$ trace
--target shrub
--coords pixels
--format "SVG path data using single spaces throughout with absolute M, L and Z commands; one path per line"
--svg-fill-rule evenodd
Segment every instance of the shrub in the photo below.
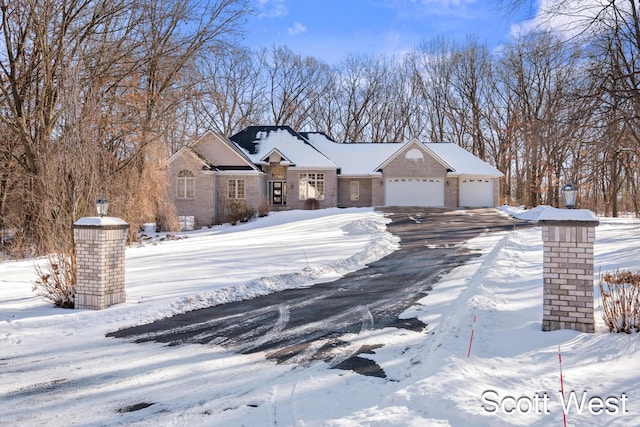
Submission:
M 309 198 L 304 201 L 304 209 L 307 210 L 315 210 L 319 209 L 320 205 L 318 200 L 314 198 Z
M 234 226 L 238 221 L 245 222 L 252 218 L 255 214 L 254 210 L 250 208 L 244 200 L 234 199 L 229 202 L 229 220 Z
M 269 213 L 271 209 L 271 206 L 267 198 L 263 198 L 258 206 L 258 210 L 257 214 L 259 217 L 263 217 L 268 216 Z
M 605 323 L 611 332 L 619 332 L 630 333 L 634 331 L 640 331 L 640 273 L 633 273 L 629 271 L 623 271 L 613 274 L 607 273 L 603 276 L 601 275 L 598 283 L 601 295 L 602 316 Z
M 76 280 L 75 273 L 75 258 L 73 254 L 70 255 L 60 254 L 47 255 L 47 264 L 45 269 L 40 266 L 35 267 L 38 278 L 35 283 L 32 290 L 38 295 L 51 302 L 57 307 L 74 309 L 75 303 Z

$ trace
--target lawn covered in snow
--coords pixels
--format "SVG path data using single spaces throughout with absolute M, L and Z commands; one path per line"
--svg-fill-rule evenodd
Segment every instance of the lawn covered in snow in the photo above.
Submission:
M 477 237 L 466 245 L 483 255 L 445 275 L 432 292 L 404 314 L 429 324 L 422 333 L 391 328 L 370 331 L 348 339 L 364 344 L 385 344 L 369 356 L 386 371 L 388 379 L 366 377 L 347 371 L 329 369 L 322 361 L 302 366 L 278 365 L 259 354 L 239 355 L 213 345 L 164 346 L 156 343 L 136 344 L 104 337 L 105 333 L 189 310 L 333 279 L 359 268 L 397 249 L 397 240 L 384 229 L 388 219 L 370 209 L 279 212 L 237 227 L 223 226 L 181 234 L 182 239 L 158 241 L 126 249 L 126 303 L 101 311 L 55 309 L 31 292 L 37 260 L 0 262 L 0 424 L 21 426 L 118 425 L 163 426 L 438 426 L 563 425 L 563 405 L 566 409 L 567 426 L 636 426 L 640 424 L 640 334 L 609 334 L 596 309 L 596 334 L 567 331 L 542 332 L 542 244 L 539 226 Z M 595 269 L 602 272 L 625 268 L 640 272 L 640 221 L 603 218 L 596 230 Z M 560 350 L 566 400 L 560 400 Z M 469 353 L 471 331 L 475 339 Z

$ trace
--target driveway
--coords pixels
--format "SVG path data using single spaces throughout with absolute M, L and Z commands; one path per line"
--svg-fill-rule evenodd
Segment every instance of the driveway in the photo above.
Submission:
M 384 212 L 392 221 L 388 226 L 389 231 L 400 238 L 400 249 L 360 270 L 334 281 L 275 293 L 263 297 L 196 310 L 147 324 L 109 333 L 108 337 L 122 338 L 141 343 L 151 341 L 172 345 L 199 344 L 220 345 L 232 351 L 244 353 L 264 352 L 265 356 L 280 363 L 304 364 L 317 360 L 326 361 L 332 368 L 352 370 L 361 374 L 385 378 L 385 372 L 374 362 L 360 355 L 374 351 L 378 346 L 362 346 L 349 342 L 348 337 L 390 327 L 421 331 L 427 326 L 417 319 L 399 319 L 400 314 L 426 295 L 443 275 L 479 255 L 465 248 L 464 242 L 483 233 L 509 230 L 522 223 L 499 214 L 493 209 L 454 211 L 439 209 L 392 208 Z

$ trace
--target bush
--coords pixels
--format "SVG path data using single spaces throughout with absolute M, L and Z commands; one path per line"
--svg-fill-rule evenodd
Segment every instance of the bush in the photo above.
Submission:
M 600 289 L 601 297 L 602 314 L 604 322 L 609 328 L 610 332 L 619 332 L 630 333 L 634 331 L 640 331 L 640 273 L 633 273 L 629 271 L 623 271 L 612 274 L 608 273 L 600 277 L 598 284 Z
M 304 201 L 304 209 L 307 210 L 315 210 L 319 209 L 320 205 L 318 200 L 314 198 L 309 198 Z
M 267 198 L 262 198 L 262 199 L 258 207 L 258 211 L 257 213 L 259 217 L 263 217 L 268 216 L 269 213 L 271 209 L 271 206 Z
M 75 275 L 75 262 L 74 255 L 54 254 L 46 256 L 48 261 L 46 270 L 39 266 L 35 267 L 38 278 L 35 283 L 32 290 L 38 295 L 51 302 L 57 307 L 73 309 L 75 305 L 76 280 Z
M 229 221 L 234 225 L 239 221 L 244 222 L 248 221 L 255 215 L 255 211 L 249 207 L 245 201 L 237 199 L 232 199 L 229 204 Z

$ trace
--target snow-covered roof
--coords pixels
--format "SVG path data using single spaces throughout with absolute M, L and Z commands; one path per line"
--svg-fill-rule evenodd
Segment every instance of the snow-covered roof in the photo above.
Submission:
M 316 133 L 309 133 L 308 138 L 312 145 L 339 164 L 341 171 L 341 175 L 381 175 L 374 169 L 385 161 L 407 143 L 336 143 L 327 138 L 324 134 Z
M 307 137 L 313 145 L 339 165 L 342 175 L 374 175 L 379 173 L 376 169 L 410 142 L 398 143 L 336 143 L 327 138 L 324 134 L 316 133 L 309 133 Z M 451 168 L 450 176 L 458 176 L 462 175 L 482 177 L 499 177 L 503 176 L 502 172 L 455 144 L 451 143 L 420 143 L 437 159 Z
M 336 169 L 340 167 L 312 145 L 301 136 L 286 126 L 270 126 L 268 127 L 251 127 L 231 137 L 231 138 L 249 157 L 255 164 L 262 164 L 269 159 L 270 155 L 275 152 L 280 153 L 290 165 L 301 168 L 320 169 Z
M 453 170 L 449 175 L 452 176 L 466 175 L 471 176 L 494 177 L 502 177 L 504 174 L 500 171 L 461 147 L 453 143 L 424 143 L 424 145 L 451 166 Z

